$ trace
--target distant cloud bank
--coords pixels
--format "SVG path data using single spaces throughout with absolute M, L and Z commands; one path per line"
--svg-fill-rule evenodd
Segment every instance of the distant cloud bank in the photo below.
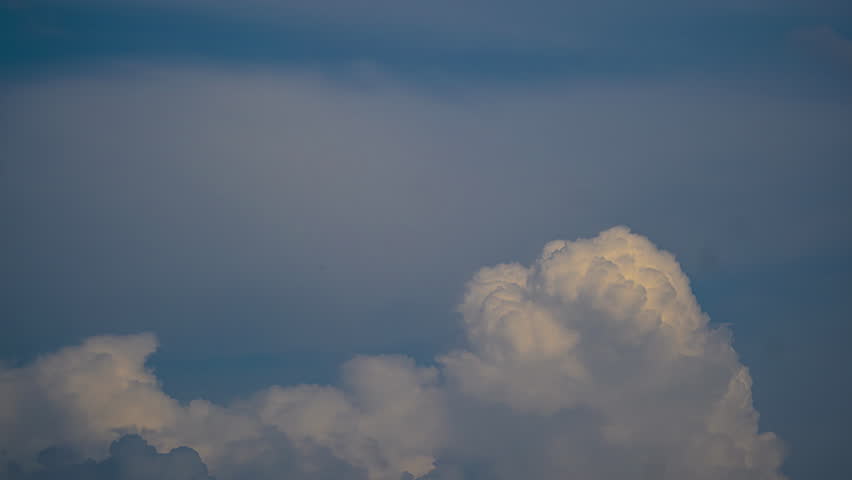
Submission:
M 516 479 L 575 478 L 608 480 L 620 478 L 782 480 L 783 446 L 773 433 L 759 433 L 748 370 L 739 361 L 726 329 L 711 325 L 694 298 L 688 280 L 673 256 L 621 226 L 587 240 L 549 242 L 533 265 L 504 264 L 480 270 L 469 283 L 460 309 L 468 346 L 438 357 L 434 366 L 420 366 L 404 356 L 360 356 L 344 364 L 341 386 L 274 386 L 225 407 L 197 399 L 185 405 L 166 395 L 144 362 L 158 346 L 154 335 L 100 336 L 44 356 L 25 366 L 0 369 L 0 449 L 9 479 L 51 479 L 54 472 L 64 472 L 64 478 L 133 479 L 206 479 L 208 474 L 220 480 L 358 478 L 371 480 L 428 479 Z M 89 463 L 49 461 L 60 451 Z

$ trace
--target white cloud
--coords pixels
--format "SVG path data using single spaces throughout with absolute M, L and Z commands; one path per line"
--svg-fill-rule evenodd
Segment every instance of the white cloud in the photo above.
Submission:
M 664 467 L 654 478 L 780 478 L 781 446 L 773 434 L 757 434 L 757 414 L 751 405 L 751 381 L 747 369 L 740 364 L 724 329 L 711 328 L 692 294 L 688 280 L 671 254 L 659 250 L 646 239 L 620 227 L 605 231 L 595 239 L 549 243 L 533 266 L 503 265 L 481 270 L 471 282 L 461 307 L 471 347 L 470 351 L 454 352 L 441 359 L 452 388 L 482 404 L 501 404 L 533 416 L 553 417 L 554 434 L 573 444 L 571 433 L 576 417 L 560 418 L 560 412 L 580 410 L 593 427 L 580 428 L 589 445 L 606 453 L 607 463 L 586 465 L 583 478 L 615 478 L 605 472 L 618 463 L 627 471 L 641 471 L 654 462 Z M 550 474 L 565 475 L 577 469 L 574 463 L 559 464 L 560 450 L 537 455 L 540 461 L 554 466 Z
M 40 358 L 27 367 L 0 370 L 0 429 L 4 434 L 3 448 L 14 458 L 26 459 L 39 450 L 55 444 L 71 444 L 84 455 L 100 457 L 106 453 L 109 442 L 116 438 L 116 433 L 123 430 L 158 431 L 171 427 L 177 421 L 179 406 L 176 401 L 163 394 L 155 377 L 144 368 L 145 359 L 156 349 L 156 339 L 150 334 L 120 337 L 106 336 L 90 338 L 80 346 L 70 347 Z
M 359 357 L 344 365 L 342 387 L 310 386 L 272 387 L 226 407 L 199 399 L 183 406 L 163 393 L 144 360 L 157 347 L 153 336 L 98 337 L 40 358 L 28 366 L 0 370 L 0 446 L 12 459 L 25 460 L 51 445 L 69 445 L 90 456 L 104 457 L 107 446 L 124 432 L 136 431 L 161 451 L 183 445 L 196 449 L 218 479 L 243 478 L 250 469 L 254 478 L 275 477 L 285 467 L 269 458 L 287 458 L 294 478 L 319 478 L 315 474 L 335 462 L 374 480 L 398 480 L 406 470 L 416 477 L 449 478 L 462 472 L 471 479 L 481 474 L 496 479 L 566 477 L 608 480 L 634 473 L 657 479 L 779 479 L 783 449 L 772 433 L 759 433 L 748 371 L 738 360 L 725 330 L 708 325 L 676 260 L 644 238 L 618 226 L 588 240 L 551 242 L 531 267 L 512 264 L 483 269 L 470 281 L 461 309 L 469 346 L 438 358 L 439 367 L 419 367 L 407 358 L 395 356 Z
M 151 372 L 144 365 L 146 358 L 157 345 L 150 334 L 119 337 L 93 337 L 83 344 L 42 357 L 26 367 L 0 371 L 0 429 L 3 433 L 1 447 L 13 460 L 32 460 L 38 451 L 56 445 L 69 445 L 82 455 L 103 458 L 110 443 L 124 433 L 139 433 L 161 450 L 187 445 L 197 450 L 214 472 L 234 468 L 222 463 L 250 464 L 274 445 L 267 431 L 271 429 L 286 435 L 298 451 L 310 452 L 317 447 L 325 448 L 350 465 L 368 471 L 371 479 L 396 479 L 403 470 L 422 475 L 431 469 L 433 454 L 441 435 L 440 401 L 435 369 L 419 369 L 406 359 L 394 357 L 357 358 L 346 365 L 346 390 L 329 387 L 303 386 L 288 388 L 273 387 L 248 400 L 225 408 L 200 399 L 183 406 L 163 393 Z

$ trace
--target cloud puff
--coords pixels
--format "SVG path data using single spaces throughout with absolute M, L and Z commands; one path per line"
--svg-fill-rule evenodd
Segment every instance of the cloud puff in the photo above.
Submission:
M 782 446 L 774 434 L 758 432 L 758 415 L 751 402 L 751 378 L 734 351 L 726 329 L 710 326 L 674 256 L 619 226 L 587 240 L 550 242 L 533 265 L 506 264 L 480 270 L 469 284 L 460 309 L 468 341 L 466 348 L 438 357 L 436 367 L 421 367 L 401 356 L 357 357 L 343 366 L 343 386 L 272 387 L 226 407 L 199 399 L 182 406 L 163 393 L 143 362 L 156 346 L 153 336 L 99 337 L 36 360 L 33 364 L 0 372 L 0 443 L 13 459 L 28 458 L 41 449 L 60 444 L 72 445 L 90 455 L 104 455 L 106 446 L 123 432 L 136 431 L 160 450 L 185 445 L 197 450 L 217 478 L 274 478 L 286 471 L 291 478 L 324 478 L 334 475 L 375 480 L 575 477 L 606 480 L 634 476 L 657 479 L 781 479 Z
M 153 335 L 143 334 L 123 337 L 105 336 L 90 338 L 79 346 L 69 347 L 38 359 L 32 364 L 21 368 L 0 370 L 0 428 L 4 433 L 2 448 L 14 458 L 30 458 L 35 452 L 56 444 L 72 445 L 85 457 L 104 457 L 110 443 L 120 431 L 162 431 L 177 423 L 180 405 L 162 392 L 154 375 L 144 367 L 145 359 L 156 349 L 157 343 Z
M 724 328 L 712 328 L 696 302 L 686 277 L 673 257 L 644 238 L 620 227 L 607 230 L 594 239 L 548 244 L 532 267 L 511 264 L 482 269 L 470 283 L 461 308 L 471 349 L 448 354 L 440 359 L 453 391 L 473 405 L 491 405 L 495 412 L 520 412 L 523 423 L 541 426 L 520 443 L 534 461 L 517 463 L 518 453 L 508 454 L 513 445 L 500 441 L 489 449 L 506 452 L 497 458 L 499 479 L 520 475 L 527 464 L 539 465 L 541 477 L 582 472 L 582 478 L 623 478 L 633 472 L 648 472 L 649 478 L 780 478 L 781 446 L 773 433 L 758 434 L 757 415 L 751 400 L 751 381 L 747 369 L 740 364 Z M 490 430 L 496 418 L 507 432 L 526 429 L 495 413 L 475 427 Z M 477 438 L 464 422 L 458 424 L 455 438 Z
M 657 250 L 649 241 L 622 228 L 615 228 L 590 241 L 549 243 L 534 266 L 502 265 L 481 270 L 469 285 L 467 294 L 461 307 L 473 351 L 452 354 L 442 359 L 451 375 L 457 376 L 459 385 L 485 398 L 500 399 L 520 410 L 539 410 L 548 413 L 580 403 L 599 402 L 604 394 L 621 397 L 627 381 L 640 380 L 644 383 L 654 378 L 630 378 L 628 374 L 666 373 L 669 365 L 704 357 L 719 358 L 729 366 L 736 360 L 726 338 L 717 338 L 718 333 L 707 330 L 707 320 L 692 295 L 688 281 L 671 255 Z M 670 375 L 661 375 L 664 382 L 672 382 Z

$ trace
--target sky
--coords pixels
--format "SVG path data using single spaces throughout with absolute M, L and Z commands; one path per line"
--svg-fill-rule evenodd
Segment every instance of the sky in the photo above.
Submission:
M 579 479 L 850 479 L 852 327 L 852 4 L 844 1 L 442 1 L 4 0 L 0 7 L 0 479 L 197 480 L 289 479 L 446 480 L 575 478 Z

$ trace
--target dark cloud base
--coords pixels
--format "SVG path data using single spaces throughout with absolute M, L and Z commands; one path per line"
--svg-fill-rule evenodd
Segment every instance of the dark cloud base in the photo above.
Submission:
M 135 434 L 123 436 L 111 444 L 109 457 L 100 462 L 90 459 L 77 463 L 73 450 L 63 447 L 51 447 L 40 452 L 36 459 L 41 468 L 28 473 L 17 463 L 9 462 L 6 467 L 3 480 L 214 480 L 208 474 L 207 467 L 194 449 L 187 447 L 176 448 L 167 453 L 159 453 L 140 436 Z

